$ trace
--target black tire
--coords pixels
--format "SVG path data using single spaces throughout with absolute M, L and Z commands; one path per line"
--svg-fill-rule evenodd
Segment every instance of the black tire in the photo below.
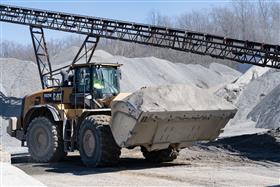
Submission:
M 64 150 L 63 144 L 62 133 L 58 126 L 51 120 L 46 117 L 35 117 L 30 123 L 27 130 L 27 136 L 26 134 L 28 150 L 33 160 L 37 162 L 56 162 L 60 160 L 64 157 L 65 157 L 67 153 Z
M 109 124 L 110 120 L 110 116 L 102 115 L 93 115 L 86 117 L 83 121 L 79 130 L 78 141 L 79 146 L 79 150 L 82 162 L 87 166 L 92 167 L 103 166 L 111 166 L 117 164 L 119 160 L 121 152 L 121 148 L 117 145 L 113 137 Z
M 146 160 L 150 162 L 170 162 L 176 159 L 179 153 L 179 151 L 177 149 L 170 147 L 166 149 L 155 151 L 153 151 L 149 152 L 145 147 L 141 147 L 141 151 Z

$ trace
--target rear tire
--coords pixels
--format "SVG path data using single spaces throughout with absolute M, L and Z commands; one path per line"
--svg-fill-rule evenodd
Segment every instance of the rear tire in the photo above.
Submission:
M 179 153 L 179 151 L 174 148 L 170 147 L 166 149 L 155 151 L 148 152 L 146 148 L 142 146 L 141 149 L 141 151 L 146 160 L 150 162 L 170 162 L 176 159 Z
M 28 150 L 30 154 L 34 161 L 39 162 L 55 162 L 60 160 L 68 154 L 64 151 L 62 135 L 61 131 L 60 131 L 58 126 L 51 120 L 46 117 L 35 117 L 30 123 L 27 130 L 27 144 Z
M 104 166 L 109 166 L 117 164 L 119 160 L 120 154 L 121 153 L 120 148 L 116 143 L 114 139 L 109 125 L 110 120 L 110 116 L 102 115 L 91 115 L 84 119 L 79 130 L 78 141 L 80 154 L 82 162 L 87 166 L 91 167 Z

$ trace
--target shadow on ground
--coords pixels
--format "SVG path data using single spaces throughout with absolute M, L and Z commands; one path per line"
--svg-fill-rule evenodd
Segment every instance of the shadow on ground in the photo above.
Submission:
M 225 138 L 220 139 L 214 142 L 207 143 L 205 149 L 207 149 L 207 146 L 216 146 L 216 147 L 228 150 L 232 152 L 238 152 L 241 156 L 246 157 L 251 160 L 258 161 L 263 161 L 280 162 L 280 128 L 277 128 L 279 129 L 268 131 L 270 132 L 249 135 L 245 135 Z
M 1 91 L 0 94 L 0 116 L 4 117 L 2 118 L 7 118 L 15 116 L 19 116 L 21 111 L 21 103 L 22 99 L 21 98 L 13 97 L 9 97 L 5 96 Z
M 176 163 L 172 162 L 168 163 L 154 163 L 148 162 L 142 158 L 121 158 L 119 164 L 113 167 L 93 168 L 89 168 L 83 165 L 80 159 L 80 155 L 74 155 L 68 156 L 63 160 L 59 162 L 55 163 L 34 163 L 28 154 L 16 154 L 12 156 L 12 164 L 18 165 L 19 169 L 21 164 L 29 164 L 32 168 L 34 173 L 40 173 L 39 169 L 44 171 L 42 172 L 65 173 L 70 173 L 76 175 L 86 175 L 91 174 L 108 173 L 121 171 L 128 170 L 137 170 L 155 168 L 160 168 L 176 166 L 190 165 L 186 163 Z

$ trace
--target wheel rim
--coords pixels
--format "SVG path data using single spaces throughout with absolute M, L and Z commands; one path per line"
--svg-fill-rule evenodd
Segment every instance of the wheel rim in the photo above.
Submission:
M 91 157 L 93 154 L 95 150 L 95 138 L 91 130 L 89 129 L 87 129 L 84 134 L 83 139 L 83 148 L 86 155 L 86 156 Z
M 48 147 L 49 138 L 48 135 L 47 131 L 43 128 L 36 128 L 34 131 L 34 145 L 33 145 L 37 154 L 39 155 L 43 155 L 46 151 Z

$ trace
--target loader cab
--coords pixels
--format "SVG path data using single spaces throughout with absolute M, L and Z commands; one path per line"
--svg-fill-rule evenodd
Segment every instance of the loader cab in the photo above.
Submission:
M 119 94 L 120 90 L 120 81 L 121 75 L 120 68 L 120 64 L 78 64 L 71 67 L 72 73 L 72 78 L 73 90 L 71 99 L 75 105 L 82 106 L 86 108 L 103 108 L 109 106 L 104 106 L 104 101 L 109 99 L 110 100 Z

